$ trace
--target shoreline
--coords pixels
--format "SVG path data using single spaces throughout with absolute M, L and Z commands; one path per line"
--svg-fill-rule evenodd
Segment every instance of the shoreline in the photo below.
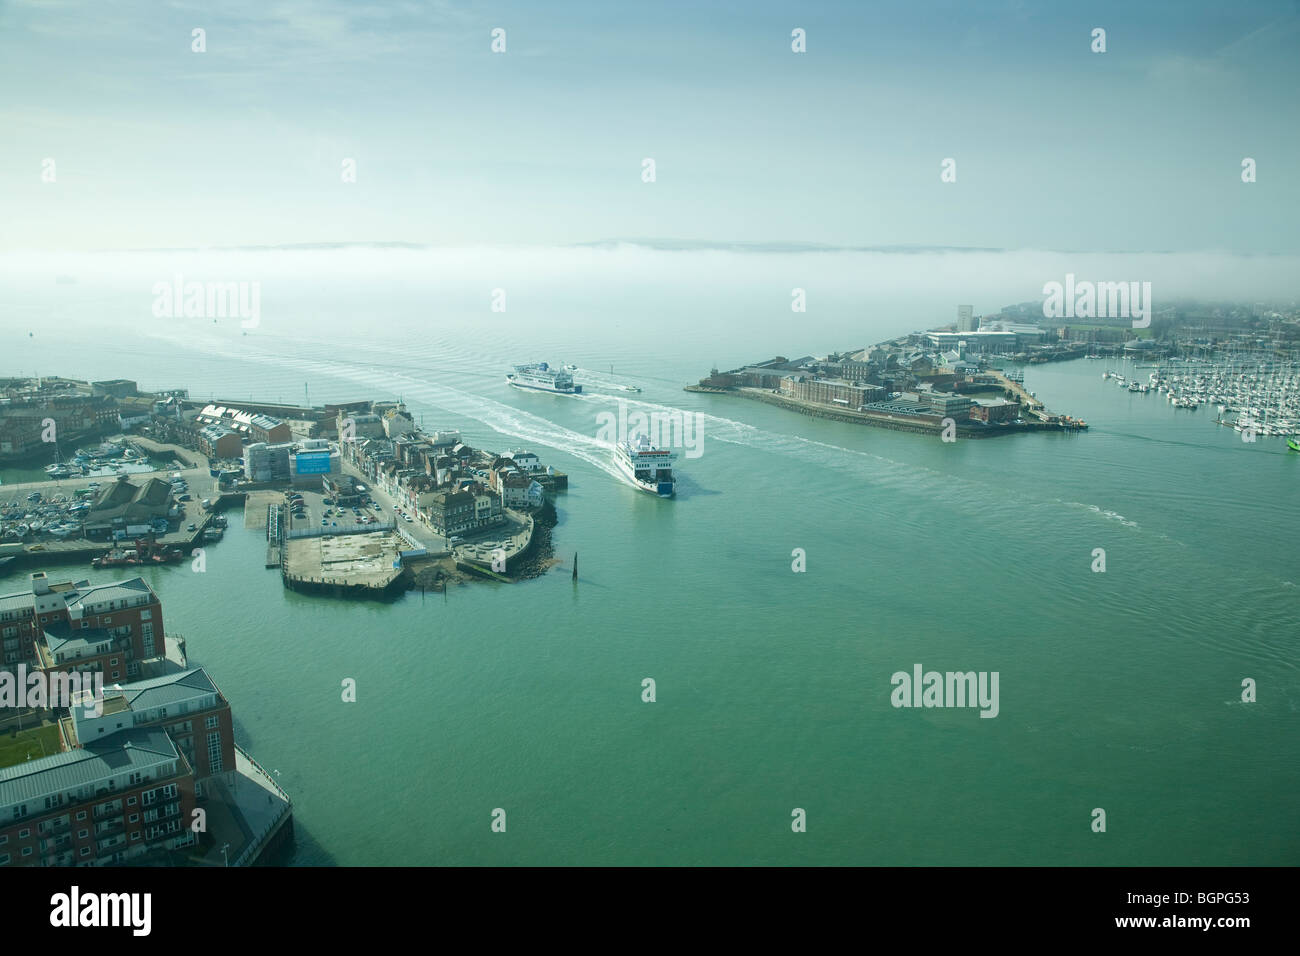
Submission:
M 727 395 L 762 402 L 812 417 L 918 434 L 934 434 L 944 429 L 941 420 L 931 421 L 920 416 L 908 416 L 900 414 L 863 412 L 841 409 L 779 395 L 760 389 L 744 387 L 727 389 L 714 387 L 687 385 L 683 390 L 711 394 Z M 975 426 L 963 421 L 956 423 L 957 434 L 962 437 L 982 439 L 998 437 L 1002 435 L 1041 432 L 1076 432 L 1084 430 L 1059 424 L 1042 422 L 1030 422 L 992 426 Z

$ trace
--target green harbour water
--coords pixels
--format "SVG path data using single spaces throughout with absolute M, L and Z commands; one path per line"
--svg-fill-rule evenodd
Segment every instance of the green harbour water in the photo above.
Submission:
M 59 311 L 42 299 L 6 301 L 13 338 L 4 373 L 136 378 L 142 387 L 189 386 L 192 397 L 302 401 L 306 383 L 312 403 L 401 397 L 427 428 L 460 428 L 470 445 L 529 449 L 571 476 L 553 539 L 562 564 L 538 579 L 510 585 L 481 583 L 375 604 L 292 594 L 263 565 L 265 538 L 232 514 L 229 534 L 209 549 L 205 574 L 183 565 L 145 571 L 161 597 L 167 623 L 232 702 L 238 742 L 278 777 L 295 801 L 296 865 L 603 864 L 1222 865 L 1300 863 L 1295 813 L 1300 773 L 1300 458 L 1279 438 L 1248 445 L 1204 408 L 1190 413 L 1101 381 L 1102 361 L 1026 367 L 1024 383 L 1053 409 L 1087 419 L 1089 432 L 942 443 L 939 439 L 815 419 L 740 398 L 682 392 L 710 367 L 868 344 L 930 323 L 886 316 L 869 324 L 671 318 L 651 328 L 651 307 L 628 302 L 531 317 L 524 304 L 489 335 L 471 323 L 436 323 L 400 288 L 377 298 L 335 296 L 254 330 L 148 325 L 105 344 L 25 333 Z M 704 453 L 678 460 L 678 498 L 668 502 L 637 492 L 615 474 L 609 451 L 597 442 L 598 416 L 624 398 L 631 409 L 699 412 Z M 891 707 L 892 673 L 925 670 L 999 672 L 999 712 Z M 577 398 L 514 392 L 502 380 L 511 362 L 575 362 L 591 393 Z M 79 287 L 96 310 L 78 321 L 124 325 L 136 301 Z M 807 810 L 807 833 L 791 832 L 792 809 Z M 493 808 L 506 809 L 507 833 L 490 831 Z M 1258 683 L 1258 702 L 1241 702 L 1242 679 Z M 341 702 L 343 679 L 357 680 L 357 703 Z M 1106 833 L 1091 831 L 1093 808 L 1106 810 Z M 24 586 L 25 571 L 0 578 L 9 591 Z M 645 677 L 656 681 L 656 702 L 641 701 Z M 807 571 L 792 572 L 793 549 L 804 549 Z M 1092 572 L 1096 548 L 1105 549 L 1106 573 Z

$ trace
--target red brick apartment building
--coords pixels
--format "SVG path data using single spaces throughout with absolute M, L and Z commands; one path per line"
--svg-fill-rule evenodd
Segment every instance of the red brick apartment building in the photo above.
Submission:
M 202 796 L 202 784 L 211 777 L 225 776 L 228 780 L 236 765 L 231 708 L 227 700 L 203 668 L 192 668 L 128 684 L 118 688 L 106 688 L 99 715 L 83 707 L 71 707 L 71 716 L 63 718 L 59 723 L 62 746 L 70 749 L 109 739 L 118 732 L 133 728 L 154 728 L 164 730 L 180 750 L 193 770 L 197 794 Z
M 0 866 L 89 866 L 122 864 L 151 851 L 178 849 L 195 843 L 195 834 L 188 828 L 195 802 L 193 770 L 179 747 L 160 728 L 128 728 L 81 748 L 0 768 Z
M 140 661 L 165 656 L 165 638 L 160 599 L 142 577 L 106 585 L 91 585 L 88 581 L 51 583 L 44 572 L 34 572 L 29 590 L 0 596 L 0 643 L 6 668 L 24 662 L 49 670 L 75 671 L 102 670 L 106 681 L 135 679 L 140 673 Z

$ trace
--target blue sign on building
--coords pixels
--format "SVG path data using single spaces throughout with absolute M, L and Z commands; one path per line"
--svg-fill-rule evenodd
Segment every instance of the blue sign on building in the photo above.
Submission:
M 297 475 L 329 474 L 330 470 L 330 452 L 320 453 L 301 453 L 296 456 L 297 468 Z

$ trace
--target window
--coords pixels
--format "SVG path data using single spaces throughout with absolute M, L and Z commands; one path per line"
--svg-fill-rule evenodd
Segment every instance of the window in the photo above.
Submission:
M 210 773 L 216 773 L 222 771 L 222 758 L 221 737 L 219 733 L 212 733 L 208 735 L 208 760 Z
M 22 850 L 22 856 L 25 857 L 31 856 L 33 851 L 31 847 L 24 847 Z
M 23 828 L 19 833 L 19 839 L 25 839 L 29 837 L 31 832 L 30 828 Z
M 78 838 L 84 838 L 88 836 L 88 829 L 81 829 L 78 833 Z
M 107 626 L 111 624 L 111 617 L 105 617 L 102 622 L 103 626 Z
M 135 805 L 138 799 L 134 796 L 128 797 L 128 805 Z
M 211 715 L 205 720 L 206 728 L 210 730 L 215 729 L 219 726 L 219 716 L 215 715 Z
M 27 816 L 27 808 L 26 804 L 15 806 L 13 813 L 13 819 L 17 820 Z
M 77 814 L 77 821 L 83 821 L 86 819 L 87 815 L 86 811 L 82 811 Z
M 90 849 L 87 847 L 82 847 L 80 850 L 80 855 L 84 857 L 90 855 Z
M 119 658 L 112 658 L 110 661 L 110 666 L 115 666 L 119 664 Z
M 10 857 L 7 853 L 3 855 L 0 855 L 0 866 L 7 865 L 10 861 Z
M 147 621 L 151 620 L 151 609 L 145 609 L 140 612 L 140 619 L 143 621 Z
M 116 679 L 120 677 L 120 672 L 116 670 L 112 672 L 112 679 Z
M 129 817 L 129 822 L 132 823 L 138 822 L 139 818 L 139 814 L 131 814 Z

